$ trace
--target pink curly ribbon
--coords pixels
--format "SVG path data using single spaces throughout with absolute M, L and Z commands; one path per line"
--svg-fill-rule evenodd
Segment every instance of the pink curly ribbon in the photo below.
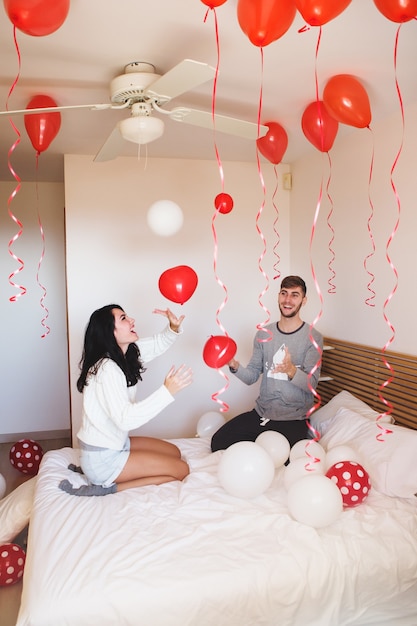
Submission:
M 38 224 L 42 242 L 42 248 L 40 257 L 37 268 L 36 279 L 38 285 L 43 292 L 40 299 L 40 305 L 45 314 L 41 321 L 41 324 L 44 329 L 44 331 L 40 338 L 45 338 L 50 332 L 50 328 L 46 322 L 49 316 L 49 311 L 44 303 L 47 293 L 45 286 L 40 281 L 39 275 L 45 254 L 46 249 L 44 232 L 41 220 L 39 208 L 39 197 L 38 180 L 39 158 L 39 152 L 37 152 L 36 157 L 36 190 L 37 212 Z
M 270 312 L 267 307 L 263 304 L 263 297 L 269 289 L 269 279 L 262 265 L 263 260 L 266 254 L 267 246 L 265 237 L 260 226 L 260 221 L 266 202 L 266 188 L 262 171 L 258 147 L 256 150 L 256 156 L 258 173 L 263 193 L 263 199 L 256 217 L 256 229 L 263 243 L 263 249 L 259 258 L 258 259 L 258 267 L 265 280 L 265 287 L 260 294 L 258 300 L 259 304 L 265 312 L 266 318 L 263 323 L 257 325 L 256 328 L 266 333 L 267 337 L 264 339 L 258 339 L 262 342 L 270 341 L 272 338 L 272 333 L 264 327 L 270 321 L 271 317 Z M 261 80 L 259 101 L 257 122 L 258 126 L 258 137 L 260 129 L 262 112 L 263 90 L 264 56 L 262 47 L 260 47 L 261 61 Z
M 10 207 L 13 200 L 21 188 L 21 180 L 13 168 L 11 162 L 11 155 L 20 143 L 21 139 L 21 135 L 18 129 L 13 122 L 11 118 L 8 119 L 17 136 L 16 140 L 12 145 L 8 152 L 8 164 L 9 170 L 17 183 L 15 188 L 9 197 L 7 202 L 8 208 L 8 214 L 18 227 L 17 233 L 9 240 L 8 247 L 8 251 L 11 257 L 18 263 L 19 267 L 9 275 L 8 279 L 11 286 L 19 290 L 19 293 L 14 295 L 8 299 L 12 302 L 16 302 L 21 296 L 25 295 L 27 290 L 24 286 L 17 283 L 14 279 L 24 268 L 24 262 L 13 251 L 13 245 L 21 236 L 23 232 L 23 224 L 13 213 Z M 21 58 L 16 36 L 16 27 L 13 27 L 13 34 L 18 60 L 18 71 L 15 79 L 9 91 L 6 103 L 6 110 L 9 110 L 9 101 L 11 96 L 20 77 L 21 65 Z
M 377 436 L 378 441 L 384 441 L 383 436 L 387 434 L 391 434 L 392 430 L 385 428 L 380 422 L 383 416 L 387 416 L 391 414 L 394 406 L 383 396 L 382 391 L 392 382 L 395 373 L 393 367 L 389 364 L 384 355 L 386 351 L 395 339 L 395 329 L 388 317 L 386 311 L 388 305 L 395 293 L 398 287 L 398 272 L 389 254 L 389 249 L 399 227 L 401 212 L 401 201 L 395 184 L 393 179 L 393 175 L 403 149 L 405 126 L 404 110 L 402 97 L 397 75 L 397 54 L 399 33 L 402 25 L 401 23 L 397 30 L 395 39 L 394 54 L 395 84 L 399 101 L 402 121 L 402 131 L 400 145 L 390 171 L 390 181 L 393 192 L 395 196 L 397 207 L 397 219 L 392 232 L 386 244 L 386 259 L 395 277 L 395 283 L 393 288 L 386 299 L 383 305 L 383 317 L 392 334 L 382 349 L 382 359 L 390 374 L 388 378 L 380 387 L 378 393 L 380 399 L 389 409 L 385 412 L 380 414 L 377 418 L 377 425 L 381 431 Z
M 374 154 L 374 143 L 373 141 L 372 155 L 371 160 L 369 177 L 368 184 L 368 196 L 370 208 L 370 213 L 367 222 L 367 226 L 372 248 L 371 252 L 365 257 L 364 262 L 364 266 L 365 270 L 370 277 L 370 280 L 367 285 L 367 289 L 372 294 L 366 298 L 365 303 L 369 306 L 375 306 L 375 303 L 373 301 L 375 297 L 375 292 L 372 287 L 373 283 L 375 279 L 375 275 L 368 270 L 368 261 L 372 258 L 375 253 L 376 248 L 372 231 L 371 224 L 374 214 L 374 208 L 370 192 L 372 178 L 373 174 Z M 372 133 L 372 129 L 368 126 L 369 131 Z
M 215 153 L 219 171 L 222 192 L 224 192 L 224 172 L 216 140 L 216 129 L 215 116 L 216 102 L 217 86 L 220 62 L 220 47 L 217 15 L 215 7 L 207 10 L 203 21 L 206 22 L 209 11 L 212 11 L 214 18 L 215 35 L 217 56 L 217 60 L 214 79 L 213 81 L 212 100 L 213 141 Z M 221 331 L 228 337 L 228 334 L 220 319 L 220 314 L 226 305 L 228 298 L 228 291 L 226 286 L 221 280 L 217 272 L 218 250 L 218 241 L 215 223 L 220 209 L 216 208 L 213 214 L 211 225 L 214 243 L 213 262 L 213 266 L 215 279 L 218 284 L 224 291 L 224 298 L 217 310 L 215 316 L 216 322 Z M 226 412 L 229 410 L 229 406 L 218 397 L 229 388 L 229 380 L 227 376 L 221 369 L 217 368 L 219 375 L 223 377 L 226 382 L 223 388 L 212 394 L 212 400 L 220 404 L 220 412 Z
M 326 194 L 330 204 L 330 208 L 329 212 L 327 216 L 327 224 L 329 229 L 331 233 L 329 242 L 328 247 L 330 255 L 330 259 L 328 265 L 329 272 L 330 276 L 328 280 L 328 293 L 332 294 L 336 293 L 336 286 L 334 282 L 333 282 L 336 276 L 336 273 L 333 267 L 333 264 L 335 260 L 335 253 L 333 247 L 335 236 L 335 231 L 332 224 L 332 218 L 334 210 L 333 200 L 329 192 L 331 177 L 332 167 L 331 158 L 329 152 L 327 152 L 328 161 L 329 165 L 329 174 L 326 186 Z
M 278 267 L 280 262 L 280 256 L 277 251 L 281 240 L 279 232 L 277 227 L 279 220 L 279 210 L 277 205 L 275 202 L 275 198 L 277 194 L 278 190 L 278 173 L 277 166 L 274 164 L 275 186 L 274 191 L 272 195 L 272 202 L 275 212 L 275 217 L 273 225 L 273 229 L 276 236 L 275 244 L 273 248 L 273 252 L 276 258 L 276 260 L 273 267 L 275 271 L 274 280 L 281 278 L 281 273 Z

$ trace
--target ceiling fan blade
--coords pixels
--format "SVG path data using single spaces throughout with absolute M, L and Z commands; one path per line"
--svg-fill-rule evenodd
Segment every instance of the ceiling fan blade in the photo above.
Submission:
M 93 110 L 103 110 L 111 108 L 125 108 L 120 106 L 116 106 L 108 103 L 109 104 L 94 104 L 74 105 L 51 107 L 42 107 L 30 109 L 24 109 L 8 111 L 0 111 L 0 115 L 11 116 L 17 114 L 33 114 L 45 112 L 58 112 L 75 109 L 87 108 Z
M 125 141 L 122 136 L 119 130 L 118 125 L 116 125 L 94 158 L 94 162 L 102 162 L 111 160 L 116 158 L 122 151 Z
M 214 130 L 228 134 L 234 135 L 251 140 L 255 140 L 259 137 L 264 136 L 268 130 L 267 126 L 258 124 L 239 119 L 221 115 L 215 114 L 213 123 L 213 117 L 212 113 L 198 110 L 191 109 L 184 107 L 176 107 L 170 113 L 170 117 L 176 121 L 184 122 L 193 125 Z
M 149 89 L 146 90 L 146 94 L 156 99 L 157 103 L 167 102 L 172 99 L 214 78 L 216 69 L 206 64 L 189 59 L 185 59 L 151 84 Z

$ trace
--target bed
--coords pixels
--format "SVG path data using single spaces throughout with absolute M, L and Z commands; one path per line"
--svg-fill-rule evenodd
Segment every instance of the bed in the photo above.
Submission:
M 83 485 L 84 477 L 68 470 L 68 464 L 78 462 L 77 451 L 71 447 L 45 453 L 37 478 L 29 527 L 28 546 L 21 605 L 16 626 L 125 626 L 321 626 L 364 625 L 415 626 L 417 622 L 417 496 L 417 440 L 416 419 L 407 427 L 386 422 L 390 429 L 383 442 L 375 440 L 377 415 L 372 405 L 345 389 L 333 394 L 316 415 L 315 426 L 323 431 L 321 441 L 327 450 L 338 445 L 355 445 L 371 478 L 372 488 L 366 500 L 358 506 L 345 508 L 337 520 L 321 529 L 294 521 L 289 512 L 284 478 L 286 467 L 277 468 L 270 488 L 252 500 L 230 496 L 219 484 L 218 468 L 223 452 L 211 453 L 208 438 L 174 439 L 192 468 L 185 481 L 129 490 L 103 497 L 80 498 L 60 491 L 57 486 L 64 477 Z M 332 384 L 328 379 L 319 385 Z

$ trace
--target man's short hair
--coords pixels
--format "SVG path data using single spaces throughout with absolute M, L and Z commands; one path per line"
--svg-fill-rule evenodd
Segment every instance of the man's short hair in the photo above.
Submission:
M 281 289 L 285 289 L 295 287 L 300 287 L 302 291 L 304 296 L 306 295 L 307 289 L 305 281 L 300 277 L 295 275 L 291 275 L 284 278 L 281 283 Z

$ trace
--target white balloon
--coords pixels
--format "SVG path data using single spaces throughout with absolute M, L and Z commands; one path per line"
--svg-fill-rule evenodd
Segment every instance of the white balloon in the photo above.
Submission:
M 256 438 L 255 443 L 263 447 L 271 457 L 274 463 L 275 468 L 281 467 L 289 459 L 290 445 L 288 439 L 279 432 L 269 430 L 263 432 Z
M 6 481 L 3 475 L 1 473 L 0 475 L 0 499 L 2 499 L 3 498 L 6 491 Z
M 325 458 L 326 452 L 322 446 L 317 442 L 311 439 L 304 439 L 295 443 L 292 447 L 290 451 L 290 462 L 298 458 L 305 458 L 309 459 L 311 456 L 323 461 Z
M 271 484 L 274 477 L 275 469 L 273 461 L 267 452 L 260 446 L 254 442 L 248 441 L 240 441 L 232 445 L 224 451 L 219 463 L 218 470 L 218 475 L 219 481 L 223 488 L 231 495 L 242 498 L 253 498 L 261 494 L 268 489 Z
M 349 446 L 345 445 L 341 445 L 331 448 L 333 449 L 328 450 L 325 459 L 325 472 L 333 465 L 339 462 L 344 461 L 353 461 L 361 463 L 360 455 Z
M 175 203 L 169 200 L 161 200 L 156 202 L 148 209 L 147 218 L 148 225 L 155 234 L 162 236 L 171 236 L 180 230 L 183 224 L 183 214 L 181 208 Z
M 220 413 L 213 411 L 209 411 L 201 416 L 197 424 L 197 435 L 200 437 L 211 437 L 225 422 L 224 416 Z
M 315 474 L 301 478 L 291 486 L 288 492 L 288 506 L 291 516 L 297 521 L 316 528 L 325 527 L 337 520 L 341 514 L 343 509 L 343 501 L 341 493 L 336 484 L 330 479 L 325 476 L 318 474 Z
M 284 485 L 287 490 L 302 477 L 313 474 L 319 474 L 323 475 L 325 472 L 325 467 L 323 461 L 314 462 L 314 460 L 306 457 L 302 457 L 292 461 L 285 467 L 284 480 Z

